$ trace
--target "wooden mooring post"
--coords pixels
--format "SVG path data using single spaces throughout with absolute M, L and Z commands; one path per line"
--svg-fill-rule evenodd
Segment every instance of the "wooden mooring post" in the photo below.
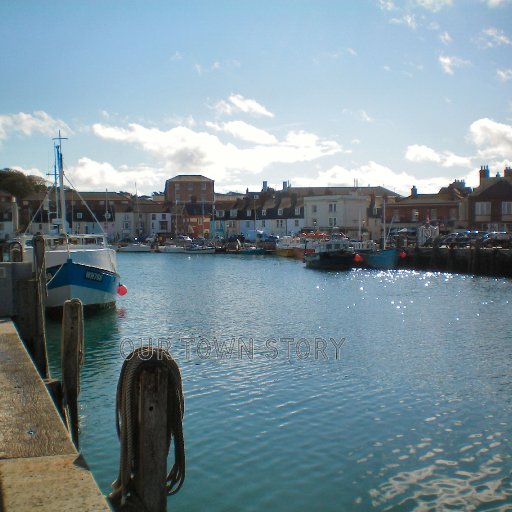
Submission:
M 34 247 L 34 277 L 29 280 L 18 281 L 16 291 L 16 314 L 14 320 L 39 372 L 43 379 L 48 378 L 49 372 L 46 346 L 45 323 L 46 274 L 45 261 L 45 242 L 43 236 L 36 236 L 33 241 Z
M 83 364 L 84 352 L 84 334 L 83 305 L 79 299 L 66 300 L 63 306 L 61 341 L 61 364 L 62 376 L 63 410 L 67 425 L 69 431 L 76 448 L 79 449 L 79 431 L 78 398 L 80 387 L 80 370 Z
M 160 348 L 142 347 L 132 352 L 124 362 L 119 380 L 117 399 L 117 428 L 121 446 L 120 464 L 118 478 L 112 485 L 113 491 L 109 497 L 111 504 L 116 511 L 144 510 L 146 512 L 167 512 L 167 496 L 177 493 L 183 483 L 185 476 L 185 455 L 182 426 L 182 421 L 184 406 L 181 379 L 179 368 L 168 352 Z M 171 471 L 167 474 L 167 457 L 173 441 L 175 461 Z

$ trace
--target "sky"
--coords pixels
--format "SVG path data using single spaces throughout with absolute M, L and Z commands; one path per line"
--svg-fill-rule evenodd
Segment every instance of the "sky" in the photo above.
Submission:
M 215 180 L 216 192 L 261 190 L 263 180 L 280 191 L 285 180 L 292 186 L 382 186 L 406 196 L 414 184 L 420 193 L 433 193 L 457 179 L 477 187 L 480 165 L 488 165 L 493 175 L 512 164 L 512 0 L 232 0 L 0 0 L 0 168 L 12 168 L 49 178 L 53 167 L 53 140 L 61 131 L 66 177 L 78 191 L 125 191 L 146 194 L 163 191 L 167 179 L 179 174 L 200 174 Z

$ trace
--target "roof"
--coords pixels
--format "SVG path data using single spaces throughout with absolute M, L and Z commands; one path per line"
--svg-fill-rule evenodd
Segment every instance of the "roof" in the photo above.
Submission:
M 208 178 L 201 175 L 178 175 L 174 177 L 167 180 L 165 181 L 168 182 L 210 182 L 214 183 L 213 182 L 215 181 L 209 178 Z

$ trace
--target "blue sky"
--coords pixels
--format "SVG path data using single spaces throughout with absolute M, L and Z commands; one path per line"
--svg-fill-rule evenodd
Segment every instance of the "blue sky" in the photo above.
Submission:
M 259 190 L 263 180 L 280 189 L 284 180 L 295 186 L 324 185 L 382 185 L 406 196 L 414 184 L 420 193 L 435 192 L 455 179 L 465 179 L 468 185 L 477 186 L 479 165 L 488 165 L 494 174 L 512 163 L 512 2 L 508 0 L 182 0 L 135 1 L 81 0 L 1 0 L 0 5 L 0 168 L 9 167 L 44 176 L 53 164 L 52 140 L 59 130 L 70 139 L 63 144 L 65 168 L 71 183 L 81 191 L 104 190 L 149 193 L 163 190 L 166 179 L 177 174 L 202 174 L 214 180 L 217 192 Z

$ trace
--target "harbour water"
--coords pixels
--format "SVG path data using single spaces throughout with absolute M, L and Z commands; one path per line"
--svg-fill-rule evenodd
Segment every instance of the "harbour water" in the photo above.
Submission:
M 114 420 L 116 387 L 124 355 L 142 342 L 167 345 L 182 370 L 185 397 L 184 429 L 187 461 L 186 481 L 178 495 L 169 498 L 169 511 L 307 511 L 512 510 L 512 332 L 510 328 L 511 280 L 411 271 L 377 271 L 321 272 L 305 269 L 300 261 L 268 256 L 135 254 L 118 254 L 119 271 L 129 293 L 118 300 L 117 310 L 86 318 L 86 352 L 80 398 L 82 452 L 105 495 L 118 471 L 119 449 Z M 49 352 L 52 376 L 57 376 L 59 324 L 49 323 Z

